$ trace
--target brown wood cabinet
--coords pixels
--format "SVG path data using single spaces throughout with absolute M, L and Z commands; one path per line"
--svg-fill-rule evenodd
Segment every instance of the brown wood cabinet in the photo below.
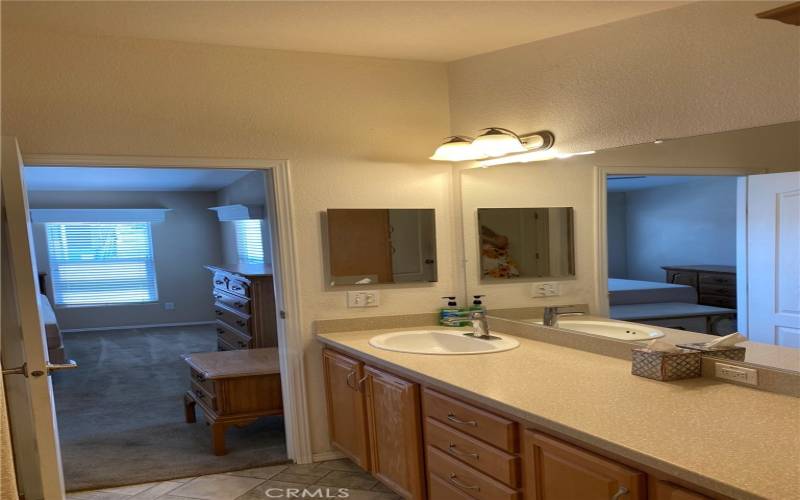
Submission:
M 710 498 L 706 496 L 684 488 L 663 480 L 657 480 L 652 483 L 650 500 L 710 500 Z
M 705 266 L 662 266 L 666 273 L 665 281 L 669 283 L 686 285 L 694 287 L 698 294 L 698 304 L 732 309 L 736 309 L 737 305 L 736 280 L 736 271 L 735 266 L 707 265 Z
M 216 319 L 217 347 L 219 351 L 272 347 L 277 347 L 277 322 L 272 270 L 268 265 L 239 264 L 227 266 L 206 266 L 212 273 L 212 293 L 215 300 L 214 305 Z
M 572 499 L 593 500 L 644 500 L 646 496 L 646 477 L 644 473 L 538 432 L 526 431 L 524 437 L 525 487 L 528 500 L 567 500 Z
M 366 402 L 359 383 L 363 378 L 364 364 L 360 362 L 327 349 L 323 353 L 323 357 L 329 430 L 332 444 L 340 451 L 346 455 L 358 465 L 367 470 L 371 470 L 366 409 Z
M 371 456 L 371 467 L 374 475 L 404 498 L 415 499 L 425 499 L 425 490 L 419 386 L 368 365 L 365 369 L 366 377 L 365 386 L 366 390 Z

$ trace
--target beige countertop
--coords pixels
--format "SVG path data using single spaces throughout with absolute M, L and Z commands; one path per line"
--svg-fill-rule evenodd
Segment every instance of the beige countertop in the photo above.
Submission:
M 529 422 L 714 491 L 736 498 L 766 498 L 783 500 L 800 498 L 800 399 L 738 386 L 705 378 L 665 383 L 633 376 L 629 361 L 518 337 L 520 348 L 500 353 L 456 356 L 410 354 L 380 350 L 369 345 L 368 340 L 373 336 L 393 329 L 321 334 L 316 336 L 321 342 L 387 368 L 396 373 L 451 392 Z
M 185 361 L 193 368 L 202 374 L 207 379 L 227 378 L 280 373 L 278 352 L 276 348 L 256 348 L 239 350 L 207 352 L 188 354 L 182 356 Z

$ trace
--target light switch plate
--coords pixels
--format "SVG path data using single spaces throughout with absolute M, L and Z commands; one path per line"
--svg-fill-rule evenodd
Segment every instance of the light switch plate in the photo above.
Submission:
M 349 291 L 347 294 L 347 304 L 349 308 L 353 308 L 376 307 L 380 305 L 380 296 L 378 291 Z
M 718 378 L 756 386 L 758 383 L 757 370 L 734 365 L 716 362 L 715 365 L 715 377 Z
M 532 284 L 531 295 L 534 297 L 545 297 L 560 296 L 560 287 L 558 282 L 540 282 Z

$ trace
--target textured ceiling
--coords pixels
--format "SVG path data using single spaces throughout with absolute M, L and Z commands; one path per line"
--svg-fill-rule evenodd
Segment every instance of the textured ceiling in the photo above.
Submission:
M 447 62 L 617 21 L 680 5 L 687 2 L 633 1 L 514 1 L 442 1 L 434 2 L 386 1 L 359 2 L 339 1 L 279 1 L 161 2 L 93 1 L 17 2 L 2 1 L 2 20 L 4 27 L 16 25 L 81 34 L 96 34 L 350 55 Z

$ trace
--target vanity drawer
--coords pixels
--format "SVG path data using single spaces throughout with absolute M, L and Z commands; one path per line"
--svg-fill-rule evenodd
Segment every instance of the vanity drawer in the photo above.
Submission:
M 736 274 L 730 274 L 705 273 L 701 272 L 699 275 L 699 280 L 701 284 L 720 285 L 729 285 L 736 286 Z
M 472 500 L 472 497 L 457 489 L 457 488 L 438 476 L 431 474 L 428 481 L 428 500 Z
M 244 334 L 250 335 L 250 317 L 245 315 L 246 316 L 240 315 L 218 304 L 215 304 L 215 314 L 218 320 L 224 323 L 230 327 L 240 331 Z
M 711 306 L 735 309 L 737 308 L 737 300 L 735 296 L 731 297 L 727 296 L 713 295 L 699 295 L 699 304 Z
M 518 448 L 518 429 L 516 423 L 463 402 L 428 389 L 423 392 L 423 405 L 424 416 L 432 418 L 446 425 L 508 452 L 516 452 Z
M 245 298 L 222 291 L 218 289 L 215 289 L 213 294 L 217 304 L 221 304 L 232 310 L 246 314 L 251 314 L 250 299 Z
M 435 478 L 441 480 L 460 492 L 478 500 L 520 500 L 520 492 L 507 486 L 447 455 L 435 447 L 427 446 L 427 464 L 432 483 Z
M 520 458 L 516 456 L 497 449 L 431 418 L 427 418 L 425 424 L 425 442 L 455 458 L 508 485 L 514 487 L 520 487 Z
M 206 378 L 203 374 L 192 368 L 191 369 L 191 379 L 195 384 L 200 386 L 205 392 L 212 396 L 216 394 L 214 381 Z
M 216 411 L 218 409 L 217 404 L 217 400 L 215 395 L 207 393 L 200 385 L 193 381 L 191 383 L 191 391 L 197 401 L 202 404 Z
M 218 338 L 218 345 L 220 340 L 231 348 L 236 349 L 246 349 L 250 347 L 251 341 L 251 337 L 242 333 L 232 329 L 227 325 L 218 320 L 216 329 Z M 223 349 L 227 351 L 232 349 Z

